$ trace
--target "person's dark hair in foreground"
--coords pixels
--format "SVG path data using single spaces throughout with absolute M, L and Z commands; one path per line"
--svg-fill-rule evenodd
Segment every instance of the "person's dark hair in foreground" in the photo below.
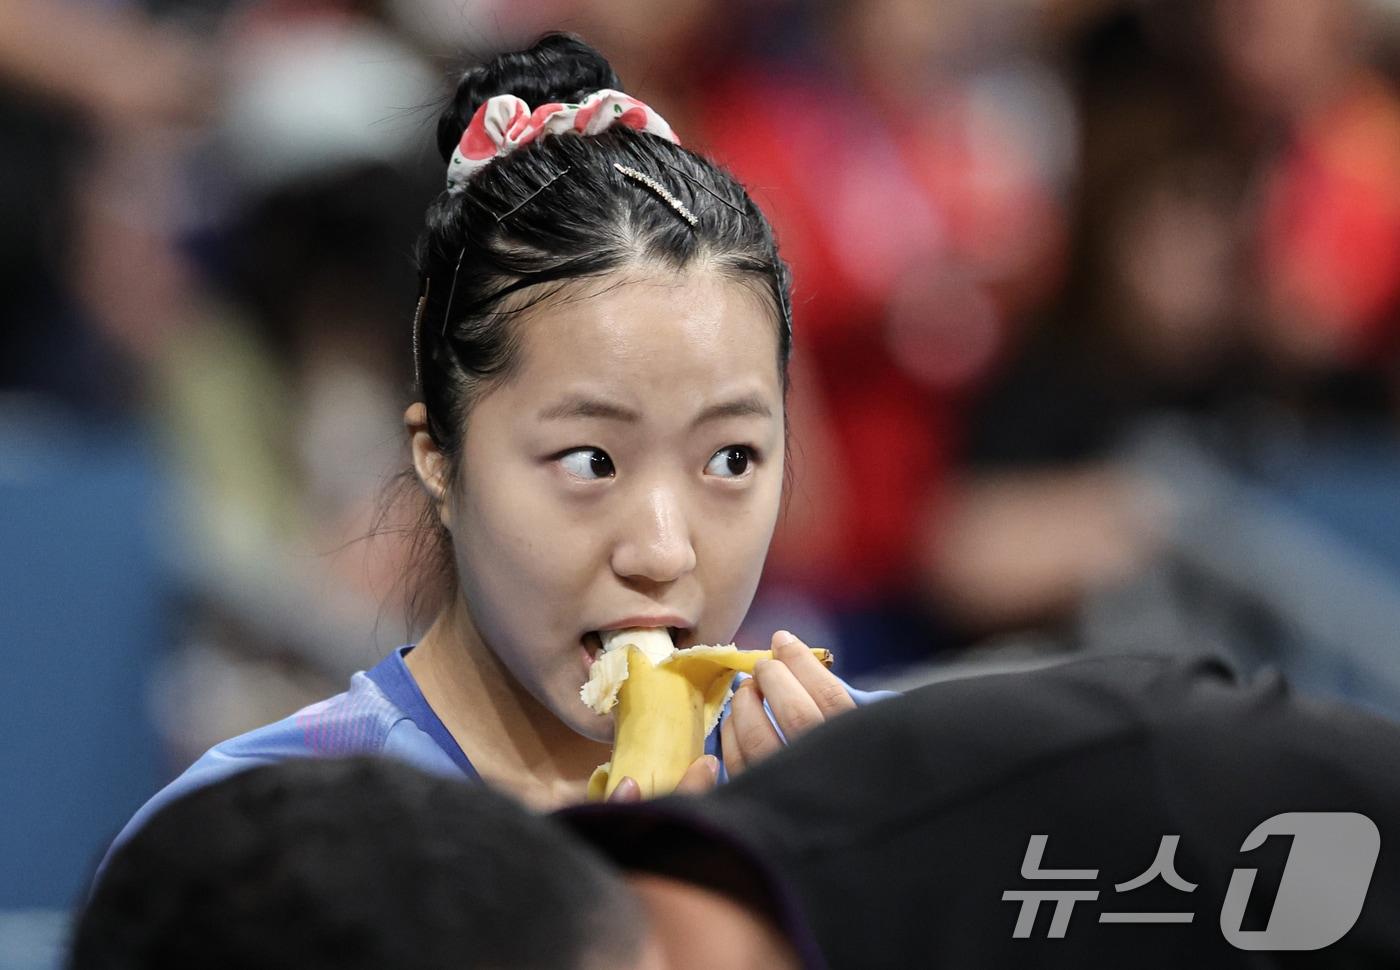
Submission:
M 620 879 L 590 850 L 553 825 L 482 786 L 431 776 L 397 762 L 362 758 L 290 761 L 249 770 L 170 804 L 112 859 L 75 930 L 70 965 L 85 970 L 254 968 L 456 970 L 471 967 L 557 969 L 625 964 L 639 944 L 634 906 Z
M 378 953 L 386 967 L 438 966 L 437 955 L 456 949 L 460 967 L 803 968 L 1121 967 L 1400 967 L 1400 725 L 1350 707 L 1297 698 L 1272 676 L 1242 686 L 1216 662 L 1119 656 L 937 684 L 836 719 L 708 796 L 580 807 L 543 819 L 485 790 L 362 761 L 329 767 L 290 762 L 237 776 L 171 806 L 124 847 L 79 926 L 73 970 L 126 966 L 370 966 Z M 1030 919 L 1027 897 L 1045 897 Z

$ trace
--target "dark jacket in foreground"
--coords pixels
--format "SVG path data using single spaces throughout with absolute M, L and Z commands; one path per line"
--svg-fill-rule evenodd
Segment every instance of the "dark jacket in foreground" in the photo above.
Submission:
M 1400 727 L 1368 712 L 1299 698 L 1274 677 L 1239 685 L 1222 665 L 1132 656 L 1077 661 L 1028 673 L 993 675 L 937 684 L 840 718 L 709 796 L 632 806 L 596 806 L 564 813 L 566 820 L 625 866 L 674 874 L 730 892 L 769 911 L 789 931 L 807 965 L 836 968 L 983 967 L 1400 967 Z

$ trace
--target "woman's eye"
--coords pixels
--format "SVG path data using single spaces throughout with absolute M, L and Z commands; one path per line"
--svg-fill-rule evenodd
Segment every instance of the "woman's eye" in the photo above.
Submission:
M 741 445 L 730 445 L 716 452 L 707 465 L 706 472 L 721 477 L 741 477 L 749 471 L 754 457 L 753 448 Z
M 568 452 L 558 459 L 568 473 L 580 479 L 593 480 L 615 476 L 615 470 L 612 459 L 599 448 L 581 448 Z

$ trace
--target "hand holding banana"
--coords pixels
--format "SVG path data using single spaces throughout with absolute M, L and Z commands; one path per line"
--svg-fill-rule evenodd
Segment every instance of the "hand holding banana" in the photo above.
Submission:
M 835 716 L 855 708 L 856 704 L 841 681 L 829 669 L 830 661 L 828 652 L 810 649 L 792 634 L 780 630 L 772 639 L 772 659 L 759 661 L 755 666 L 753 678 L 745 681 L 735 693 L 729 716 L 721 725 L 721 744 L 727 773 L 732 778 L 749 766 L 775 752 L 788 742 Z M 764 701 L 773 715 L 771 721 L 764 707 Z M 783 735 L 774 729 L 774 719 Z
M 830 652 L 810 649 L 786 631 L 774 634 L 772 651 L 742 651 L 732 646 L 705 646 L 676 651 L 665 630 L 623 630 L 607 635 L 604 653 L 594 665 L 580 695 L 598 713 L 617 710 L 613 760 L 597 769 L 589 786 L 590 798 L 652 797 L 676 790 L 694 791 L 712 782 L 717 766 L 708 758 L 700 760 L 705 742 L 730 694 L 730 685 L 736 670 L 752 674 L 735 694 L 730 714 L 721 728 L 726 769 L 733 775 L 782 746 L 783 742 L 854 706 L 842 683 L 829 672 Z M 765 698 L 782 733 L 781 737 L 763 708 Z

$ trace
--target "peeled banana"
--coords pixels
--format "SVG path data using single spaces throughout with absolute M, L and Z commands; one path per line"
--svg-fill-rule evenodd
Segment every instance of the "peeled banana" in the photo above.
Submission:
M 677 651 L 666 629 L 633 629 L 601 633 L 603 648 L 581 690 L 581 699 L 600 715 L 617 710 L 612 759 L 595 770 L 589 781 L 588 796 L 596 801 L 608 797 L 624 777 L 633 777 L 645 798 L 673 792 L 688 767 L 703 754 L 705 738 L 711 733 L 730 694 L 734 672 L 752 673 L 757 662 L 772 658 L 772 651 L 745 651 L 733 646 L 697 646 Z M 827 666 L 831 665 L 831 652 L 816 648 L 812 652 Z

